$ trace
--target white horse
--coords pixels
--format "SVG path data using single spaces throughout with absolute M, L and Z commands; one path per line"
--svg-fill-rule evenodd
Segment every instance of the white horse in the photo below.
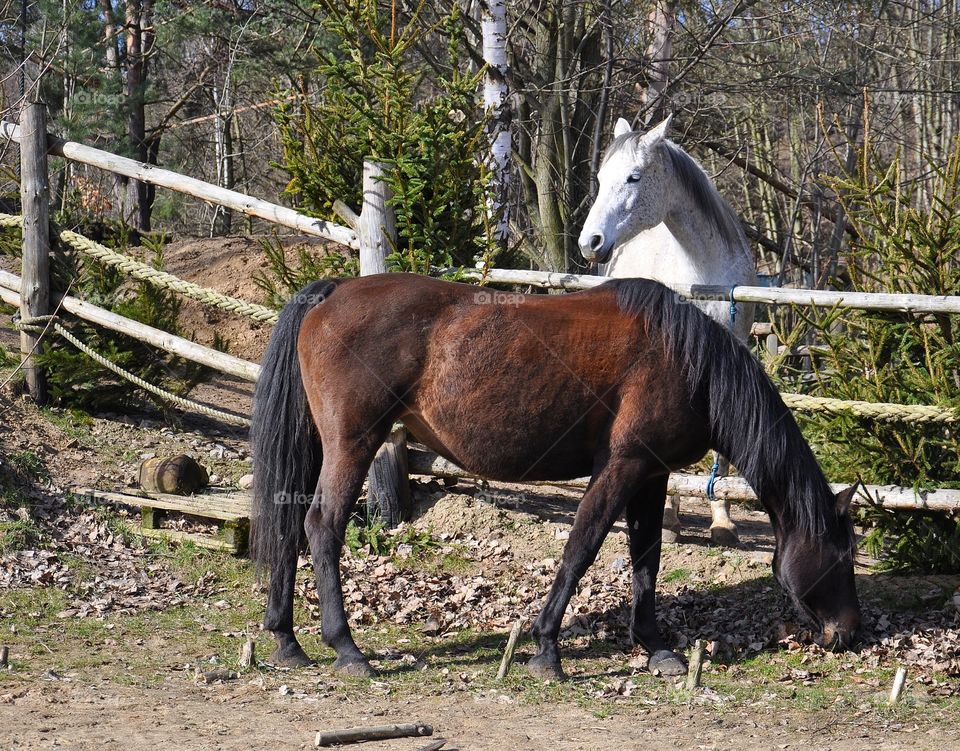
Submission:
M 599 190 L 579 237 L 580 252 L 587 261 L 605 264 L 604 274 L 618 278 L 643 277 L 669 284 L 756 285 L 755 262 L 738 217 L 694 159 L 666 137 L 671 117 L 645 133 L 635 132 L 623 117 L 616 122 L 613 141 L 606 151 L 598 174 Z M 717 544 L 736 545 L 738 540 L 727 501 L 712 501 L 711 539 Z M 679 498 L 671 495 L 664 516 L 664 541 L 675 541 L 679 533 Z M 723 325 L 732 325 L 729 301 L 695 301 L 697 306 Z M 748 337 L 754 317 L 753 305 L 739 304 L 733 330 L 743 341 Z M 729 464 L 719 456 L 720 474 L 726 474 Z

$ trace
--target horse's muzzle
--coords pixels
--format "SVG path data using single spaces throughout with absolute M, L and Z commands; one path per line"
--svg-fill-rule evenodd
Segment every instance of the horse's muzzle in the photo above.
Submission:
M 599 232 L 587 235 L 586 233 L 581 235 L 578 242 L 582 256 L 587 261 L 593 263 L 605 263 L 609 257 L 612 248 L 612 244 L 608 244 L 603 233 Z
M 847 625 L 828 623 L 823 626 L 822 643 L 824 648 L 835 651 L 844 651 L 852 649 L 858 640 L 857 638 L 858 626 L 851 624 Z

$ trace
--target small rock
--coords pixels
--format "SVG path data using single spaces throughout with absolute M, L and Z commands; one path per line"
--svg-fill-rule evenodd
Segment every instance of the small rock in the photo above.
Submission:
M 279 694 L 285 696 L 289 695 L 293 693 L 292 689 L 288 685 L 284 684 L 278 688 Z
M 210 475 L 209 476 L 208 481 L 210 485 L 214 485 L 218 484 L 221 480 L 221 476 L 215 473 Z
M 625 559 L 621 558 L 616 558 L 613 562 L 611 567 L 614 572 L 618 572 L 623 571 L 626 567 L 626 563 Z
M 238 487 L 243 490 L 249 490 L 252 486 L 254 481 L 254 477 L 252 473 L 249 473 L 242 476 L 238 481 Z

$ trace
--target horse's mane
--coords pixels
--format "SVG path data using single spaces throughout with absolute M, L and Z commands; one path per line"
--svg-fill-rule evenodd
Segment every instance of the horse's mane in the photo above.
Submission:
M 685 371 L 692 399 L 704 398 L 709 406 L 709 425 L 713 447 L 732 461 L 768 508 L 777 510 L 801 530 L 812 536 L 820 535 L 832 528 L 828 515 L 835 512 L 834 496 L 810 448 L 774 385 L 749 350 L 727 330 L 693 305 L 679 300 L 674 292 L 660 283 L 644 279 L 620 279 L 602 285 L 615 291 L 619 308 L 626 313 L 642 318 L 650 335 L 661 337 L 669 356 L 680 360 Z
M 677 176 L 678 182 L 687 192 L 694 205 L 715 227 L 727 247 L 733 249 L 745 248 L 747 244 L 741 221 L 735 211 L 719 192 L 713 182 L 698 163 L 682 148 L 668 139 L 664 139 L 659 146 L 667 156 Z M 603 158 L 604 163 L 621 149 L 628 145 L 635 149 L 641 142 L 644 134 L 637 132 L 629 132 L 616 137 L 609 146 Z
M 719 192 L 715 185 L 702 168 L 688 153 L 671 141 L 664 140 L 661 147 L 665 150 L 676 173 L 680 184 L 684 187 L 697 207 L 714 225 L 727 246 L 732 249 L 746 247 L 746 241 L 741 222 L 735 211 Z

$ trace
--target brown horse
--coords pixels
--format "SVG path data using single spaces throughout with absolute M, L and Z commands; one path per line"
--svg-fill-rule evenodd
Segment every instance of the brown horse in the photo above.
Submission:
M 559 480 L 591 474 L 550 593 L 532 630 L 540 648 L 528 665 L 536 675 L 562 677 L 557 639 L 567 602 L 618 516 L 626 514 L 633 571 L 632 638 L 650 652 L 649 667 L 667 675 L 685 672 L 684 658 L 670 651 L 655 622 L 655 587 L 661 549 L 660 534 L 668 473 L 698 461 L 711 447 L 730 457 L 756 491 L 771 517 L 777 541 L 773 573 L 822 631 L 826 642 L 842 646 L 852 642 L 860 620 L 852 563 L 853 538 L 848 509 L 854 488 L 834 496 L 787 407 L 751 353 L 718 324 L 658 283 L 643 279 L 613 281 L 591 291 L 561 296 L 521 296 L 409 275 L 389 274 L 342 281 L 312 282 L 284 308 L 270 341 L 256 390 L 252 434 L 255 477 L 252 546 L 255 559 L 272 570 L 265 624 L 279 642 L 272 661 L 294 666 L 310 662 L 293 633 L 293 598 L 297 556 L 305 536 L 311 551 L 322 608 L 321 638 L 336 651 L 335 669 L 362 676 L 374 673 L 351 636 L 344 609 L 338 562 L 346 527 L 374 455 L 398 419 L 434 451 L 474 473 L 500 481 Z

